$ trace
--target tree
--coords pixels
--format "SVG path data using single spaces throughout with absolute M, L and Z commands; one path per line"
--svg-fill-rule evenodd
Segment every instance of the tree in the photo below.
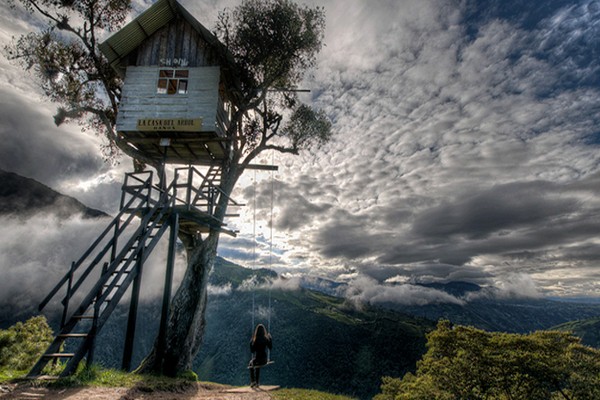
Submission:
M 416 374 L 409 373 L 401 379 L 387 377 L 383 379 L 382 392 L 376 400 L 419 399 L 541 399 L 565 399 L 569 400 L 598 398 L 600 394 L 600 351 L 582 345 L 577 338 L 568 333 L 552 331 L 540 331 L 525 335 L 487 332 L 470 327 L 452 325 L 447 321 L 441 321 L 436 329 L 428 335 L 427 352 L 417 364 Z
M 322 46 L 325 19 L 323 8 L 300 6 L 289 0 L 244 1 L 237 7 L 220 12 L 215 31 L 234 62 L 235 74 L 232 93 L 233 119 L 227 131 L 227 138 L 233 149 L 232 156 L 221 164 L 221 190 L 224 195 L 216 206 L 214 217 L 222 222 L 226 214 L 229 197 L 242 173 L 262 152 L 270 151 L 294 154 L 331 139 L 331 124 L 324 113 L 300 102 L 294 89 L 301 81 L 306 71 L 316 65 L 316 57 Z M 103 152 L 107 160 L 114 160 L 120 149 L 133 158 L 137 166 L 147 164 L 160 168 L 155 163 L 122 142 L 115 130 L 115 119 L 118 112 L 122 82 L 98 49 L 99 39 L 122 25 L 130 9 L 130 0 L 10 0 L 14 6 L 20 5 L 45 19 L 47 26 L 42 31 L 28 34 L 16 39 L 4 49 L 10 59 L 19 61 L 38 76 L 45 94 L 50 100 L 60 104 L 54 122 L 78 121 L 85 128 L 104 133 L 107 139 Z M 219 230 L 211 230 L 203 239 L 179 232 L 179 237 L 186 247 L 187 267 L 182 283 L 172 299 L 165 348 L 157 342 L 139 370 L 174 375 L 189 368 L 202 343 L 207 295 L 207 277 L 214 263 L 219 237 Z
M 53 333 L 44 316 L 37 316 L 31 318 L 25 322 L 19 322 L 5 330 L 0 330 L 0 368 L 5 368 L 22 371 L 32 367 L 35 362 L 43 353 L 53 338 Z

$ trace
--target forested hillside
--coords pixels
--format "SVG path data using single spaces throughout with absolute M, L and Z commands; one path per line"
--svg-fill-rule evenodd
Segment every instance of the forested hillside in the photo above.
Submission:
M 394 303 L 383 303 L 379 305 L 388 309 L 402 312 L 436 321 L 442 319 L 446 319 L 456 324 L 472 326 L 489 331 L 496 331 L 514 333 L 526 333 L 538 330 L 545 330 L 570 321 L 589 318 L 600 317 L 600 304 L 594 302 L 560 301 L 548 298 L 535 298 L 500 296 L 495 295 L 495 288 L 482 288 L 475 284 L 464 282 L 449 282 L 424 285 L 447 293 L 459 299 L 464 300 L 463 304 L 447 303 L 431 303 L 424 305 L 409 305 Z
M 382 375 L 402 376 L 416 367 L 416 362 L 425 351 L 425 333 L 433 328 L 434 324 L 425 320 L 397 313 L 366 308 L 360 311 L 346 305 L 343 300 L 305 289 L 271 289 L 271 329 L 274 345 L 271 358 L 276 362 L 264 369 L 260 383 L 292 387 L 317 389 L 369 398 L 379 391 Z M 252 327 L 252 301 L 256 303 L 255 322 L 268 325 L 269 289 L 245 289 L 243 284 L 256 275 L 259 282 L 274 275 L 273 271 L 245 269 L 219 258 L 210 281 L 216 288 L 209 300 L 205 341 L 194 368 L 202 380 L 245 386 L 249 381 L 247 365 L 250 358 L 249 343 Z M 107 366 L 119 366 L 126 318 L 126 307 L 120 307 L 102 333 L 98 341 L 97 360 Z M 156 332 L 160 310 L 160 303 L 145 304 L 140 312 L 134 363 L 139 362 L 150 346 Z
M 255 303 L 254 322 L 269 325 L 274 338 L 272 357 L 275 363 L 265 369 L 261 381 L 265 383 L 293 387 L 320 389 L 368 398 L 377 393 L 383 376 L 403 377 L 407 371 L 415 371 L 416 363 L 425 352 L 425 334 L 433 329 L 435 320 L 446 318 L 457 324 L 470 325 L 491 331 L 524 332 L 550 328 L 562 322 L 600 315 L 600 305 L 571 303 L 542 299 L 534 300 L 512 299 L 500 300 L 482 297 L 462 305 L 448 304 L 431 304 L 423 306 L 385 305 L 388 311 L 368 307 L 358 310 L 340 298 L 309 289 L 311 282 L 306 282 L 303 288 L 283 283 L 270 291 L 263 284 L 277 277 L 274 271 L 246 269 L 219 258 L 209 280 L 212 286 L 207 314 L 208 326 L 203 347 L 193 367 L 201 379 L 237 385 L 248 384 L 247 362 L 250 356 L 248 345 L 253 321 L 252 304 Z M 68 216 L 78 213 L 88 216 L 104 215 L 27 178 L 0 171 L 0 182 L 4 183 L 0 195 L 0 212 L 14 214 L 20 217 L 39 212 Z M 120 367 L 128 306 L 125 302 L 119 306 L 98 338 L 96 361 L 108 367 Z M 137 365 L 152 345 L 158 326 L 161 305 L 157 295 L 156 300 L 142 303 L 139 314 L 133 364 Z M 557 329 L 572 331 L 588 345 L 598 346 L 600 321 L 596 318 L 561 325 Z M 436 284 L 434 288 L 459 297 L 482 290 L 477 285 L 453 282 L 449 284 Z M 5 328 L 23 318 L 13 312 L 1 315 L 1 328 Z M 337 293 L 341 283 L 330 282 L 330 293 Z M 53 327 L 57 328 L 58 315 L 48 315 Z
M 553 328 L 565 332 L 570 332 L 581 339 L 583 344 L 600 349 L 600 318 L 591 318 L 589 319 L 585 319 L 573 321 L 559 325 Z
M 600 398 L 600 351 L 583 345 L 571 334 L 554 331 L 542 331 L 526 334 L 491 333 L 471 327 L 454 325 L 447 321 L 440 321 L 436 330 L 428 334 L 427 352 L 419 363 L 416 374 L 410 373 L 401 378 L 385 378 L 381 393 L 375 400 L 420 399 L 506 399 L 541 400 L 557 399 L 570 400 L 588 400 Z

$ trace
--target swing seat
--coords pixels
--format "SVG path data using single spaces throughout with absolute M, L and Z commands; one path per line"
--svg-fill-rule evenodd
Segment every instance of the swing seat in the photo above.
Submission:
M 274 391 L 280 389 L 280 385 L 260 385 L 260 386 L 253 388 L 249 386 L 233 388 L 231 389 L 225 390 L 225 393 L 253 393 L 258 392 L 256 391 L 263 392 Z
M 247 369 L 256 368 L 260 368 L 265 367 L 274 363 L 276 362 L 272 360 L 270 360 L 265 364 L 253 366 L 248 365 Z

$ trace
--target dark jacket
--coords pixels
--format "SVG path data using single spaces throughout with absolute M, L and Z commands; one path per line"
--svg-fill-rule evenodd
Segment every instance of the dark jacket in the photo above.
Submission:
M 263 337 L 257 338 L 256 342 L 250 341 L 250 348 L 251 352 L 255 354 L 251 364 L 256 365 L 264 365 L 268 362 L 267 353 L 267 348 L 272 350 L 272 340 L 271 336 L 267 334 L 267 336 Z

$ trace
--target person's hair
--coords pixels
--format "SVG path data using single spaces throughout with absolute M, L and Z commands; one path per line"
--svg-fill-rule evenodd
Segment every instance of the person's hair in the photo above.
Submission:
M 263 324 L 258 324 L 255 329 L 252 339 L 252 342 L 255 343 L 257 339 L 262 339 L 266 337 L 267 335 L 266 329 Z

